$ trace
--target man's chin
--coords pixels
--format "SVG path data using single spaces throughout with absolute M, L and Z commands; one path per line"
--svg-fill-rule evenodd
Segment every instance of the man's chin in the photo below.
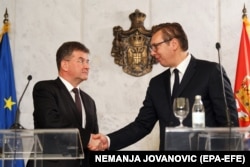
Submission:
M 82 76 L 81 81 L 84 81 L 88 79 L 88 77 L 83 77 Z

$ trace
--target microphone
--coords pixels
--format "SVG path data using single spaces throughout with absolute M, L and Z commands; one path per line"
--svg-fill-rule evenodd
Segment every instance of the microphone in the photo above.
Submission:
M 220 47 L 221 47 L 219 42 L 216 43 L 216 48 L 218 51 L 219 52 Z M 220 53 L 219 55 L 219 60 L 220 58 Z
M 28 81 L 24 90 L 21 96 L 17 106 L 16 115 L 14 124 L 9 128 L 12 129 L 24 129 L 22 125 L 21 126 L 19 122 L 20 112 L 20 104 L 25 93 L 29 84 L 31 79 L 32 79 L 32 76 L 30 75 L 28 75 L 27 79 Z
M 221 61 L 220 51 L 220 47 L 221 47 L 219 42 L 217 42 L 216 45 L 215 45 L 218 52 L 218 56 L 220 68 L 221 78 L 221 80 L 223 91 L 224 102 L 226 109 L 225 111 L 227 120 L 227 126 L 230 127 L 231 127 L 231 120 L 230 116 L 227 102 L 226 97 L 225 89 L 224 80 L 222 68 Z

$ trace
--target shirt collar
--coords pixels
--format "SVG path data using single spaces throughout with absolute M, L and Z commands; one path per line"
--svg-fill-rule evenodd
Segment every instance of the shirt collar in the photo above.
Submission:
M 59 77 L 60 79 L 66 87 L 69 92 L 72 91 L 72 90 L 74 87 L 66 80 L 60 76 Z M 76 88 L 80 89 L 79 88 L 79 84 Z
M 171 74 L 175 68 L 177 68 L 178 69 L 180 73 L 184 74 L 191 59 L 191 55 L 192 54 L 188 53 L 187 57 L 176 67 L 170 68 Z

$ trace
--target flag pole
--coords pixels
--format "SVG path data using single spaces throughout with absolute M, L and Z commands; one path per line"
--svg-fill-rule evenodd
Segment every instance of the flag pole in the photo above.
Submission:
M 246 10 L 245 3 L 244 6 L 242 10 L 243 13 L 242 18 L 243 19 L 248 16 L 247 15 L 246 12 L 247 14 L 247 8 Z
M 8 17 L 9 17 L 7 9 L 7 7 L 4 14 L 3 26 L 2 29 L 0 33 L 0 42 L 1 42 L 3 34 L 9 31 L 9 21 Z
M 5 24 L 8 23 L 9 19 L 8 21 L 8 14 L 7 7 L 5 11 L 3 23 Z

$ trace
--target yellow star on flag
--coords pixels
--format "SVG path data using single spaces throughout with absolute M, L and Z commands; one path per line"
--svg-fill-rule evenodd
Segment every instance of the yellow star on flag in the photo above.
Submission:
M 16 105 L 16 103 L 12 101 L 12 97 L 11 96 L 7 99 L 4 99 L 5 103 L 5 104 L 4 108 L 8 108 L 11 112 L 12 108 L 12 107 L 15 103 Z

